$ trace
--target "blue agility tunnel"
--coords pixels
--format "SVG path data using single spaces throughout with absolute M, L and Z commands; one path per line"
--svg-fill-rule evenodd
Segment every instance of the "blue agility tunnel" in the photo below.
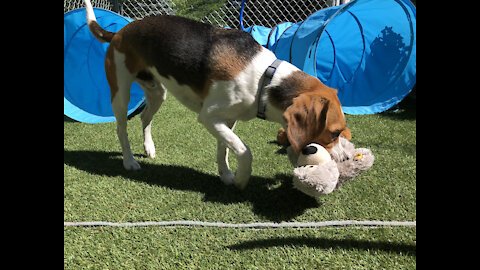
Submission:
M 344 5 L 327 8 L 316 12 L 303 21 L 296 23 L 282 23 L 272 28 L 260 26 L 251 26 L 245 29 L 261 44 L 274 52 L 279 59 L 288 61 L 309 74 L 318 78 L 327 85 L 338 90 L 338 95 L 343 107 L 344 112 L 348 114 L 372 114 L 384 111 L 399 103 L 412 89 L 416 81 L 416 9 L 409 0 L 354 0 Z
M 90 32 L 86 23 L 86 12 L 83 7 L 64 14 L 64 115 L 81 122 L 92 123 L 113 122 L 115 119 L 111 106 L 111 97 L 108 83 L 106 79 L 105 70 L 105 56 L 109 43 L 99 43 Z M 132 20 L 109 11 L 95 8 L 94 10 L 98 23 L 107 30 L 113 32 L 117 32 Z M 134 82 L 131 89 L 131 98 L 128 107 L 128 114 L 131 114 L 145 102 L 144 93 L 138 85 Z

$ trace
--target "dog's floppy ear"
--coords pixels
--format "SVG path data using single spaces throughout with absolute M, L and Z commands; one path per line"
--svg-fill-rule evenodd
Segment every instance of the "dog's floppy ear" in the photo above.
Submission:
M 317 95 L 311 95 L 304 93 L 293 99 L 293 104 L 286 109 L 283 115 L 284 118 L 287 123 L 287 137 L 295 152 L 300 152 L 303 147 L 312 142 L 318 137 L 325 127 L 326 118 L 329 101 L 326 99 Z
M 343 137 L 347 139 L 347 140 L 351 140 L 352 136 L 351 137 L 351 133 L 348 127 L 347 127 L 341 132 L 340 137 Z

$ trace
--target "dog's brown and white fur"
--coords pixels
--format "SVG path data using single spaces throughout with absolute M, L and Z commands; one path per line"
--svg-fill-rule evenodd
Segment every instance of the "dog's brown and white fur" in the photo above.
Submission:
M 91 32 L 100 42 L 110 42 L 105 61 L 106 76 L 111 90 L 111 103 L 117 122 L 117 133 L 122 149 L 124 167 L 128 170 L 139 170 L 140 166 L 134 158 L 130 149 L 127 132 L 127 107 L 130 97 L 130 86 L 134 81 L 138 83 L 145 93 L 147 105 L 141 115 L 144 137 L 144 148 L 148 157 L 155 158 L 155 149 L 151 134 L 151 124 L 153 115 L 160 107 L 166 96 L 167 90 L 187 107 L 198 114 L 198 120 L 218 140 L 217 159 L 220 178 L 226 184 L 233 184 L 241 189 L 245 188 L 251 174 L 252 155 L 250 150 L 233 131 L 237 119 L 246 121 L 256 117 L 259 99 L 263 100 L 266 105 L 266 120 L 280 123 L 285 129 L 288 140 L 298 154 L 308 143 L 315 142 L 327 148 L 334 158 L 341 159 L 344 154 L 337 139 L 340 134 L 350 138 L 336 90 L 323 85 L 318 79 L 306 74 L 288 62 L 282 62 L 277 69 L 271 82 L 259 97 L 259 89 L 266 69 L 276 58 L 274 54 L 260 45 L 248 34 L 242 31 L 225 29 L 175 16 L 154 16 L 131 22 L 116 33 L 108 32 L 98 25 L 90 1 L 85 0 L 88 25 Z M 230 170 L 227 157 L 230 149 L 238 159 L 238 169 L 235 175 Z

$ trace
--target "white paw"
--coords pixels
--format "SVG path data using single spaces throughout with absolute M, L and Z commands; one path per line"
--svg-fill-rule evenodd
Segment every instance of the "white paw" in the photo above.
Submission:
M 151 158 L 155 158 L 156 155 L 154 143 L 152 142 L 145 142 L 144 145 L 144 149 L 147 156 Z
M 245 151 L 239 155 L 237 155 L 238 161 L 239 162 L 237 171 L 235 175 L 234 182 L 234 184 L 238 189 L 243 190 L 245 189 L 249 181 L 251 174 L 252 170 L 251 166 L 252 162 L 252 155 L 250 150 L 247 145 L 246 147 L 245 145 Z
M 244 175 L 239 174 L 239 172 L 237 172 L 235 177 L 233 181 L 234 181 L 234 184 L 238 189 L 243 190 L 245 189 L 249 181 L 250 174 Z
M 235 175 L 229 170 L 227 171 L 219 171 L 220 178 L 225 185 L 230 185 L 234 184 L 234 179 Z
M 141 168 L 141 167 L 135 159 L 132 158 L 127 160 L 124 159 L 123 162 L 124 168 L 127 170 L 140 170 Z

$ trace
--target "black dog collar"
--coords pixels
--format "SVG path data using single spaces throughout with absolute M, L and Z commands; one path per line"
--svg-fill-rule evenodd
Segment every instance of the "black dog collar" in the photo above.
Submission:
M 262 97 L 264 88 L 270 83 L 273 77 L 276 70 L 282 61 L 283 60 L 276 59 L 265 71 L 260 89 L 259 88 L 258 104 L 258 108 L 257 117 L 264 120 L 266 119 L 265 110 L 266 112 L 266 103 L 262 103 Z

